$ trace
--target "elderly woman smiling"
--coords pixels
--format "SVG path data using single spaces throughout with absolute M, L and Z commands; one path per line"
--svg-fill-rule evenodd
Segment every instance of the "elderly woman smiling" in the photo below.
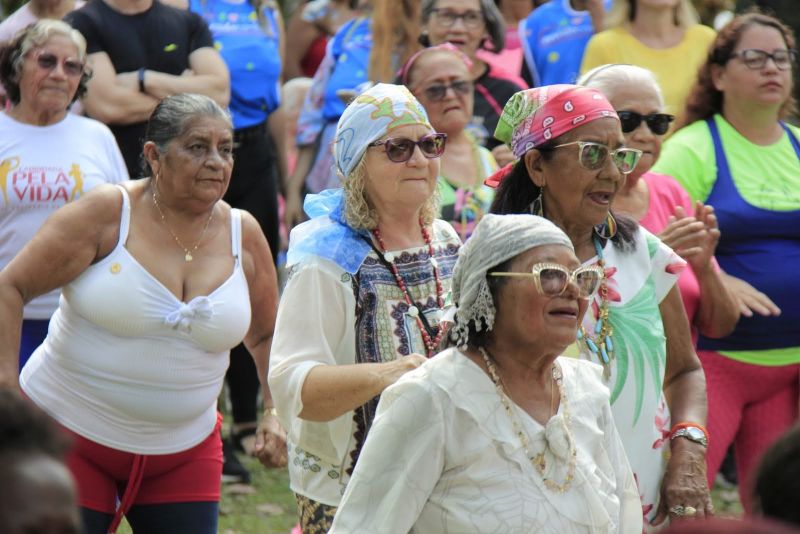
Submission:
M 624 176 L 634 170 L 642 151 L 625 147 L 618 115 L 605 97 L 595 89 L 566 85 L 553 85 L 520 92 L 508 102 L 495 135 L 508 143 L 520 160 L 511 170 L 488 180 L 499 185 L 491 211 L 498 213 L 539 213 L 554 222 L 570 236 L 579 261 L 604 267 L 605 276 L 579 331 L 579 356 L 602 364 L 611 394 L 612 411 L 642 496 L 643 512 L 647 519 L 660 524 L 670 511 L 674 517 L 702 515 L 711 511 L 709 492 L 705 482 L 706 412 L 705 382 L 702 367 L 693 349 L 689 326 L 675 282 L 686 263 L 664 244 L 632 220 L 614 215 L 610 208 Z M 665 460 L 664 447 L 671 437 L 681 438 L 671 440 L 669 461 Z
M 603 385 L 600 365 L 559 356 L 575 338 L 580 321 L 604 274 L 598 266 L 581 266 L 568 237 L 550 221 L 530 215 L 486 216 L 481 220 L 460 254 L 452 284 L 458 308 L 450 338 L 454 345 L 385 391 L 371 432 L 335 520 L 332 532 L 608 532 L 641 533 L 642 518 L 638 492 L 611 414 L 608 389 Z
M 276 335 L 272 349 L 269 383 L 275 394 L 277 412 L 289 434 L 290 454 L 289 470 L 292 490 L 296 493 L 303 532 L 327 532 L 373 420 L 378 398 L 383 390 L 434 353 L 443 335 L 439 323 L 449 292 L 451 274 L 460 242 L 451 225 L 433 218 L 438 208 L 435 195 L 440 156 L 444 150 L 445 135 L 434 132 L 421 105 L 405 87 L 380 83 L 356 98 L 346 109 L 337 126 L 335 157 L 345 188 L 306 199 L 306 210 L 312 219 L 292 230 L 288 260 L 290 276 L 279 308 Z

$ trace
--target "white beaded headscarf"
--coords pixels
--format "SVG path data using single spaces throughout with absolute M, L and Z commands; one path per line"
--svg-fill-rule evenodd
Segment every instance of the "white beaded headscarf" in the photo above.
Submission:
M 486 214 L 477 224 L 471 236 L 459 251 L 459 257 L 454 269 L 452 284 L 453 297 L 457 307 L 454 323 L 450 335 L 458 347 L 464 347 L 469 343 L 468 334 L 468 325 L 472 321 L 479 332 L 484 326 L 488 332 L 493 329 L 496 310 L 487 280 L 488 270 L 507 261 L 532 248 L 545 245 L 563 245 L 574 251 L 573 245 L 565 233 L 549 220 L 537 216 L 524 214 L 512 215 Z

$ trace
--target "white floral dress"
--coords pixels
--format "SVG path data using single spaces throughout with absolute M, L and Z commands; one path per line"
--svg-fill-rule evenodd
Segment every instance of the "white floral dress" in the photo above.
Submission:
M 655 517 L 668 448 L 664 446 L 670 427 L 670 419 L 662 389 L 666 363 L 666 341 L 659 305 L 676 282 L 686 264 L 675 252 L 640 226 L 635 237 L 635 250 L 621 250 L 608 241 L 604 247 L 603 254 L 608 281 L 609 321 L 613 329 L 612 339 L 614 350 L 606 383 L 611 391 L 611 404 L 615 422 L 639 487 L 645 520 Z M 598 315 L 600 299 L 598 294 L 584 317 L 584 330 L 592 336 Z M 581 346 L 566 353 L 580 351 L 581 358 L 601 363 L 596 356 Z M 597 264 L 598 258 L 594 257 L 584 264 Z

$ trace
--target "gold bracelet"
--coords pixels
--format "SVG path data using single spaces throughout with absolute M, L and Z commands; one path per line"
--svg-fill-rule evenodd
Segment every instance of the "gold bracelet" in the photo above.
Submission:
M 274 417 L 277 417 L 277 411 L 275 407 L 273 406 L 274 407 L 265 408 L 265 412 L 270 415 Z

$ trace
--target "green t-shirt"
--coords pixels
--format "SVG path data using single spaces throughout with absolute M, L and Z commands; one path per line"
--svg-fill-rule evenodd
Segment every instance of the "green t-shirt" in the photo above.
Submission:
M 740 135 L 721 115 L 715 115 L 714 119 L 719 131 L 735 187 L 744 200 L 756 207 L 774 211 L 800 210 L 800 161 L 787 135 L 770 146 L 758 146 Z M 684 187 L 693 200 L 706 201 L 716 181 L 717 169 L 713 143 L 708 127 L 704 121 L 698 121 L 676 132 L 666 141 L 653 171 L 672 176 Z M 745 362 L 760 365 L 785 365 L 800 362 L 800 347 L 755 351 L 725 351 L 724 355 Z M 789 125 L 792 132 L 800 139 L 800 129 Z

